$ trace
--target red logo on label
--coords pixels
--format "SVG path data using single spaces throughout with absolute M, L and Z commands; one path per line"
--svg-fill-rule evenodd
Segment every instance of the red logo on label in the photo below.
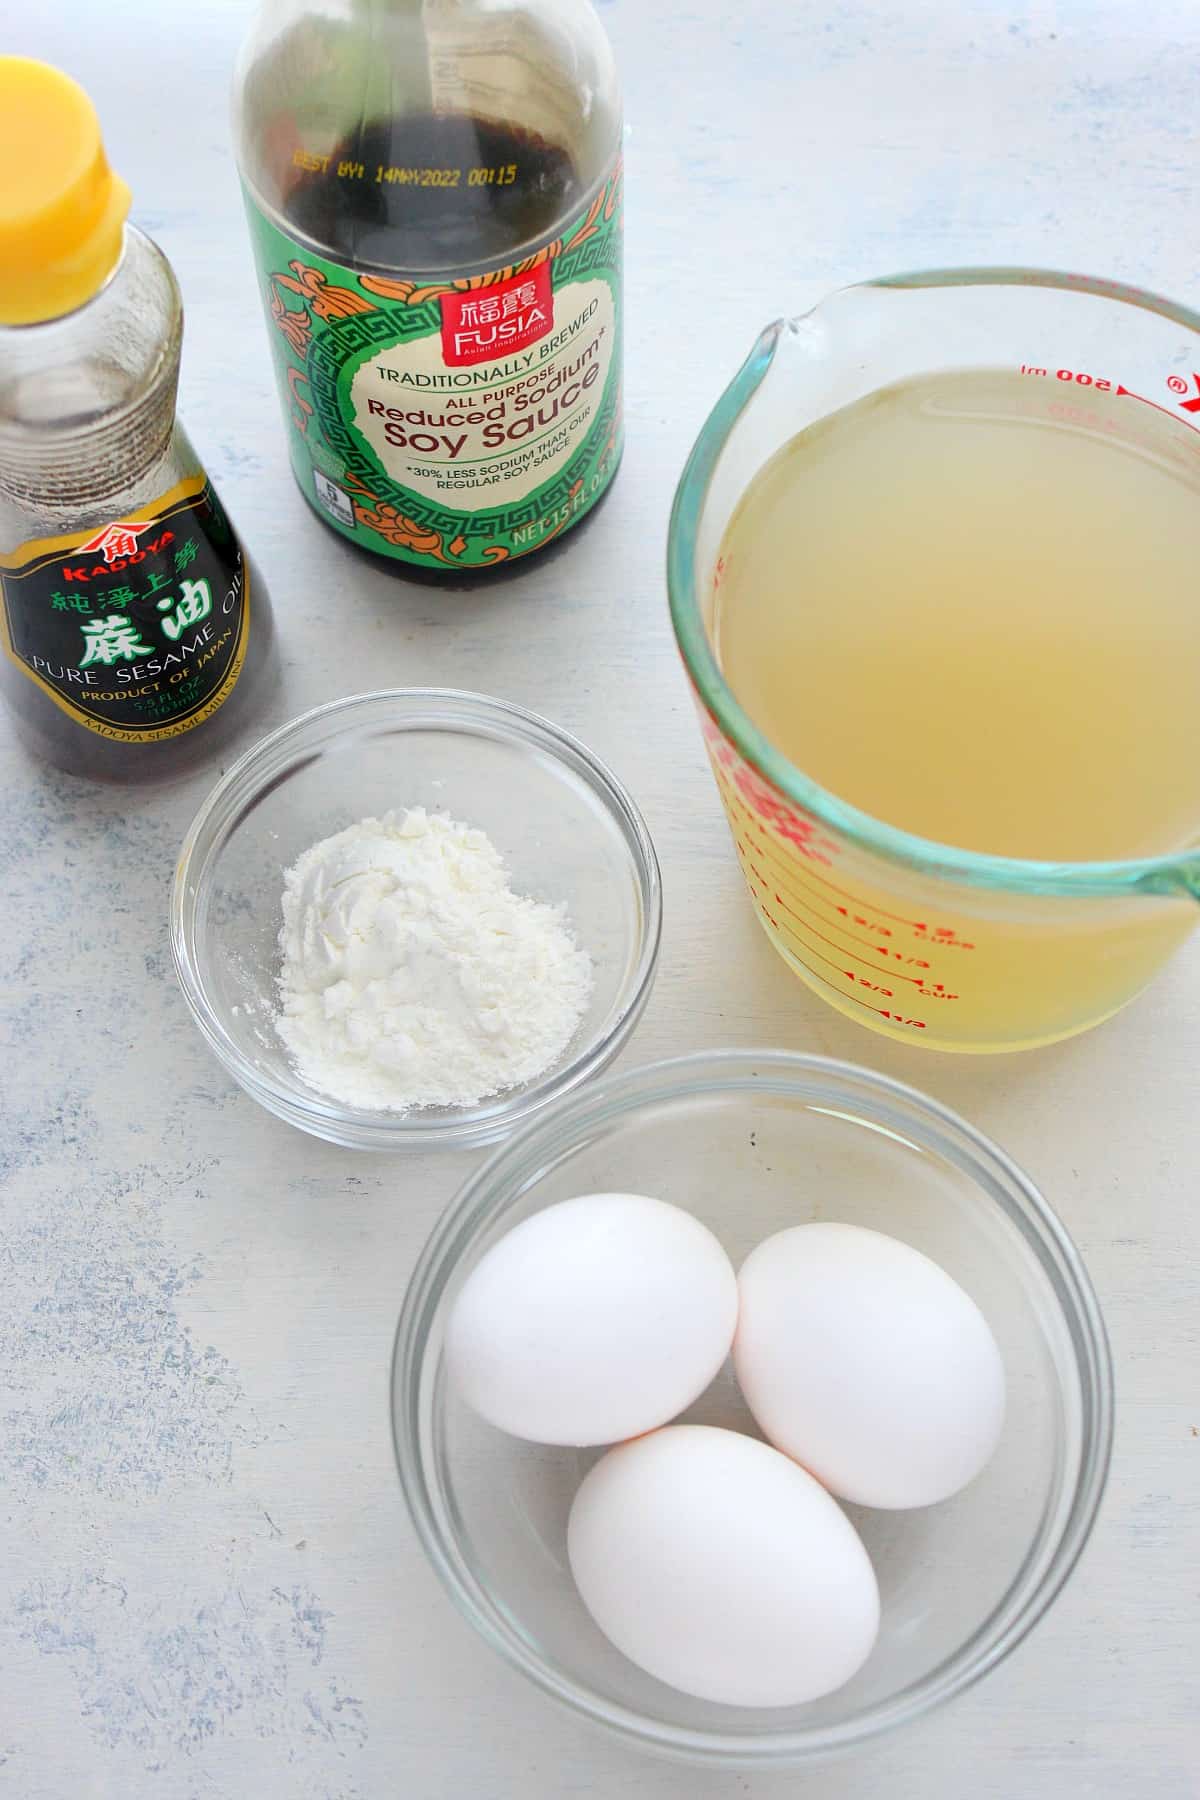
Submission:
M 548 334 L 553 329 L 553 301 L 550 264 L 546 261 L 530 271 L 489 287 L 441 295 L 443 360 L 449 366 L 462 366 L 502 357 L 524 348 Z
M 110 524 L 86 542 L 78 546 L 75 554 L 102 554 L 106 563 L 110 565 L 136 553 L 138 536 L 152 528 L 152 522 L 126 522 Z

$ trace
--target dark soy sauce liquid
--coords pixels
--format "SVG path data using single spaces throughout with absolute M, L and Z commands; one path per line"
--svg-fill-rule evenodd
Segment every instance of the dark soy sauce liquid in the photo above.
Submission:
M 366 123 L 347 136 L 330 155 L 326 172 L 303 176 L 286 201 L 285 216 L 299 233 L 345 264 L 408 276 L 424 273 L 475 272 L 497 267 L 540 246 L 579 197 L 579 184 L 571 154 L 531 132 L 467 115 L 428 113 Z M 338 176 L 337 169 L 348 164 L 364 173 Z

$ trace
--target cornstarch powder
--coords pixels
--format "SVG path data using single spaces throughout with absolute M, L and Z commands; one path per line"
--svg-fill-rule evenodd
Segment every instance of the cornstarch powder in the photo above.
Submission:
M 315 1090 L 348 1106 L 398 1111 L 433 1106 L 467 1107 L 542 1075 L 565 1051 L 585 1011 L 592 988 L 592 960 L 573 938 L 564 907 L 548 905 L 513 892 L 501 855 L 483 831 L 416 807 L 363 820 L 307 849 L 284 875 L 277 1031 L 302 1079 Z

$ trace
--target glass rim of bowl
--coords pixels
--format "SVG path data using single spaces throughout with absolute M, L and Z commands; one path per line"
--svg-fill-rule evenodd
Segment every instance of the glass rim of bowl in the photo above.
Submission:
M 384 1151 L 474 1148 L 493 1144 L 589 1080 L 616 1056 L 640 1021 L 653 984 L 662 936 L 662 880 L 656 852 L 642 813 L 624 785 L 586 745 L 552 721 L 512 702 L 471 691 L 436 687 L 381 688 L 328 701 L 295 717 L 252 744 L 206 795 L 187 830 L 176 865 L 170 905 L 170 937 L 177 979 L 192 1017 L 211 1052 L 248 1094 L 276 1117 L 340 1147 Z M 640 900 L 637 957 L 625 986 L 620 1013 L 600 1036 L 588 1038 L 545 1076 L 454 1114 L 416 1109 L 406 1113 L 348 1107 L 311 1091 L 302 1099 L 261 1071 L 231 1037 L 202 980 L 197 952 L 197 916 L 220 851 L 245 809 L 287 774 L 375 713 L 386 714 L 392 727 L 460 731 L 518 745 L 574 773 L 585 784 L 617 828 L 628 853 Z
M 966 1691 L 1008 1656 L 1037 1624 L 1064 1586 L 1088 1542 L 1104 1493 L 1111 1456 L 1114 1421 L 1114 1383 L 1107 1333 L 1089 1274 L 1068 1233 L 1036 1185 L 1006 1152 L 960 1115 L 921 1091 L 861 1065 L 813 1054 L 782 1050 L 716 1048 L 610 1073 L 513 1136 L 469 1176 L 435 1225 L 414 1266 L 396 1328 L 390 1380 L 393 1448 L 401 1487 L 422 1548 L 460 1612 L 499 1656 L 560 1703 L 631 1743 L 687 1762 L 744 1769 L 797 1766 L 846 1753 L 918 1719 Z M 429 1474 L 433 1448 L 423 1405 L 426 1348 L 438 1309 L 462 1257 L 482 1229 L 592 1133 L 647 1104 L 736 1089 L 839 1105 L 875 1103 L 858 1121 L 933 1151 L 971 1178 L 1013 1223 L 1047 1278 L 1068 1338 L 1080 1396 L 1078 1466 L 1056 1505 L 1048 1505 L 1005 1595 L 961 1645 L 918 1680 L 838 1725 L 753 1733 L 676 1727 L 601 1696 L 533 1651 L 519 1623 L 476 1575 L 453 1536 L 454 1510 Z

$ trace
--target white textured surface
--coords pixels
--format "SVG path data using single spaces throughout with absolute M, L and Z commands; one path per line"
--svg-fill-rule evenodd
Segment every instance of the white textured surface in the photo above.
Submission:
M 919 1731 L 807 1778 L 714 1776 L 644 1761 L 589 1734 L 506 1671 L 457 1619 L 415 1546 L 392 1471 L 385 1402 L 390 1334 L 416 1250 L 472 1158 L 390 1163 L 321 1147 L 264 1116 L 222 1076 L 188 1021 L 169 970 L 165 910 L 173 857 L 204 780 L 137 802 L 66 781 L 4 753 L 4 1184 L 0 1194 L 0 1792 L 27 1800 L 575 1800 L 795 1800 L 1187 1800 L 1198 1792 L 1200 1418 L 1197 1040 L 1200 946 L 1115 1023 L 1077 1042 L 1012 1061 L 946 1060 L 867 1036 L 788 979 L 750 917 L 670 640 L 660 576 L 669 492 L 695 429 L 762 322 L 850 278 L 896 267 L 1018 260 L 1105 272 L 1196 302 L 1196 14 L 1193 0 L 742 2 L 621 0 L 605 8 L 628 84 L 629 451 L 612 501 L 571 553 L 486 597 L 439 597 L 366 569 L 315 523 L 290 483 L 229 151 L 224 91 L 244 4 L 60 3 L 9 11 L 4 47 L 57 59 L 91 87 L 139 217 L 173 258 L 189 309 L 182 396 L 189 424 L 270 582 L 287 649 L 287 686 L 273 717 L 383 680 L 482 687 L 549 713 L 607 758 L 643 804 L 664 864 L 668 926 L 658 987 L 631 1054 L 639 1059 L 704 1044 L 769 1042 L 861 1059 L 926 1087 L 996 1136 L 1039 1180 L 1085 1251 L 1112 1331 L 1120 1393 L 1115 1466 L 1097 1535 L 1069 1589 L 1030 1641 L 981 1686 Z

